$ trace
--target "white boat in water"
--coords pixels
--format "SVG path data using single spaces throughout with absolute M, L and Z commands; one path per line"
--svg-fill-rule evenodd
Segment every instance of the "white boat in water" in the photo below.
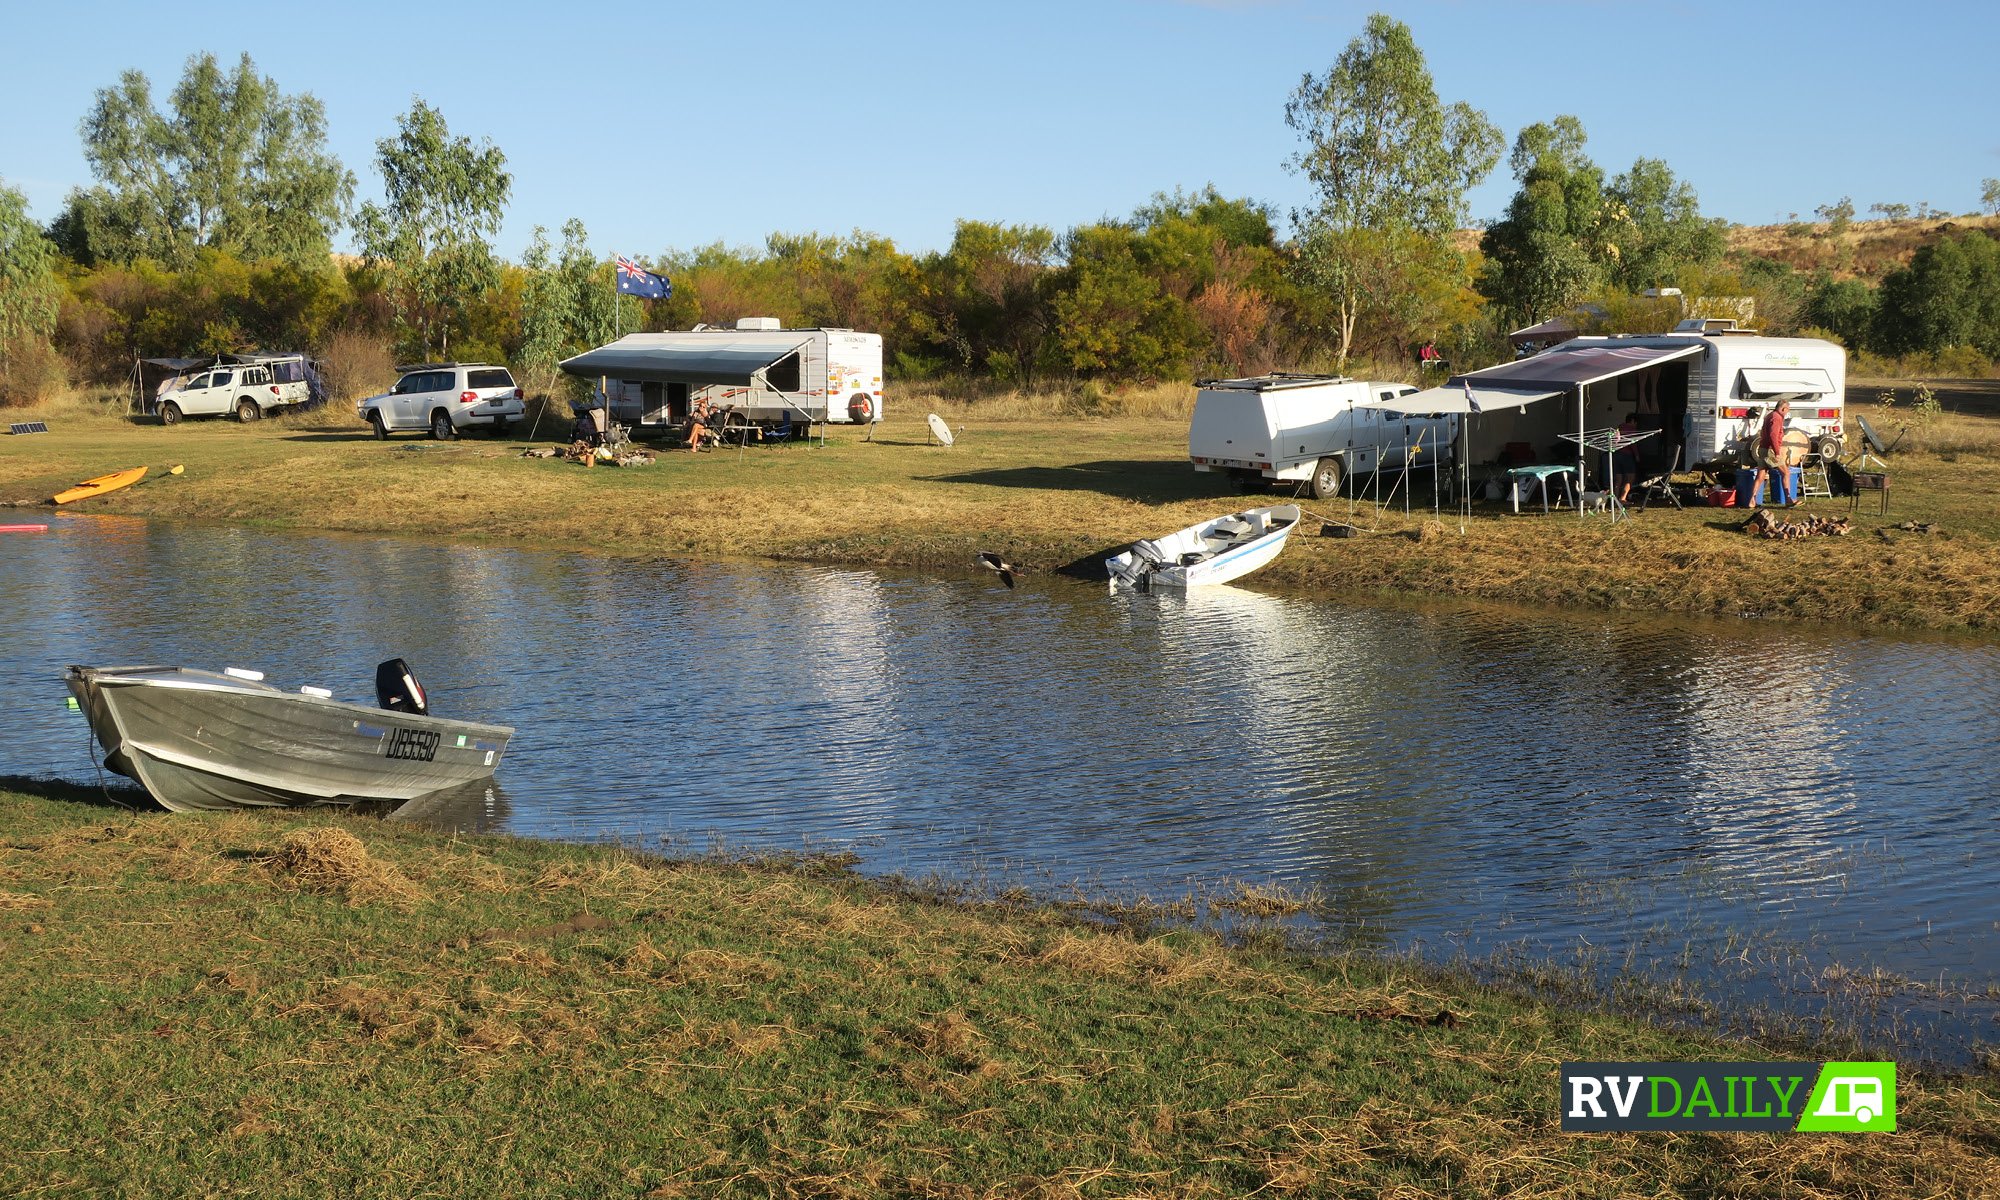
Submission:
M 1281 505 L 1247 510 L 1208 520 L 1161 538 L 1140 540 L 1127 550 L 1105 560 L 1113 588 L 1122 584 L 1133 587 L 1182 589 L 1230 582 L 1265 565 L 1281 551 L 1302 516 L 1297 505 Z
M 430 716 L 423 690 L 399 658 L 377 668 L 378 707 L 335 700 L 324 688 L 287 692 L 262 682 L 261 673 L 232 669 L 220 673 L 176 667 L 69 667 L 66 681 L 105 752 L 107 767 L 140 783 L 164 807 L 176 811 L 409 800 L 492 776 L 514 731 L 510 728 Z

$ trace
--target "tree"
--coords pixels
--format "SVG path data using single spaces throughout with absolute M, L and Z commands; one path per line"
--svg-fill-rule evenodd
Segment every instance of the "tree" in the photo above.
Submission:
M 1379 281 L 1408 271 L 1418 259 L 1404 256 L 1427 241 L 1440 242 L 1465 218 L 1465 192 L 1487 175 L 1498 160 L 1503 142 L 1496 125 L 1466 103 L 1441 104 L 1423 56 L 1405 24 L 1377 12 L 1324 75 L 1306 74 L 1285 107 L 1286 121 L 1307 143 L 1289 165 L 1307 177 L 1317 194 L 1313 206 L 1293 212 L 1309 259 L 1306 275 L 1329 293 L 1334 307 L 1337 356 L 1343 367 L 1352 346 L 1357 318 L 1370 303 L 1380 300 Z M 1391 261 L 1370 261 L 1386 254 Z
M 1982 207 L 1990 215 L 2000 215 L 2000 179 L 1988 178 L 1982 181 Z
M 558 360 L 609 340 L 612 333 L 614 292 L 601 262 L 589 248 L 586 229 L 581 221 L 572 217 L 562 228 L 563 244 L 559 256 L 553 262 L 545 228 L 536 226 L 523 265 L 528 273 L 523 292 L 521 320 L 522 341 L 516 361 L 539 390 L 550 391 L 558 378 Z
M 1609 231 L 1617 256 L 1611 271 L 1612 281 L 1630 290 L 1678 284 L 1687 271 L 1709 267 L 1720 261 L 1727 246 L 1724 220 L 1702 218 L 1693 186 L 1677 179 L 1663 160 L 1639 158 L 1629 171 L 1616 177 L 1606 191 L 1614 205 Z
M 1047 345 L 1051 323 L 1049 293 L 1057 248 L 1055 233 L 1043 226 L 1005 226 L 963 219 L 957 223 L 952 246 L 943 254 L 930 257 L 923 265 L 925 299 L 924 334 L 961 367 L 1026 383 L 1033 380 Z
M 1163 289 L 1160 275 L 1145 268 L 1141 236 L 1119 223 L 1103 223 L 1071 230 L 1062 241 L 1069 266 L 1052 290 L 1057 342 L 1064 365 L 1079 374 L 1154 377 L 1183 373 L 1201 330 L 1186 300 Z
M 363 204 L 354 226 L 365 258 L 388 266 L 390 293 L 410 347 L 426 355 L 448 355 L 452 329 L 463 328 L 469 306 L 496 285 L 499 273 L 488 238 L 497 232 L 512 188 L 503 153 L 488 140 L 477 147 L 467 137 L 453 137 L 442 114 L 418 98 L 400 119 L 398 136 L 377 141 L 377 163 L 384 180 L 385 205 Z
M 1919 248 L 1908 265 L 1886 276 L 1882 282 L 1875 325 L 1876 340 L 1887 353 L 1936 353 L 1953 346 L 1973 345 L 1990 357 L 2000 358 L 2000 242 L 1976 231 L 1957 237 L 1947 237 Z
M 56 250 L 27 212 L 25 194 L 0 182 L 0 366 L 4 366 L 16 341 L 25 338 L 45 339 L 54 331 L 63 291 L 55 273 Z
M 1488 227 L 1480 242 L 1487 261 L 1480 280 L 1481 291 L 1525 324 L 1562 314 L 1597 288 L 1612 250 L 1604 228 L 1607 216 L 1603 171 L 1583 153 L 1586 134 L 1576 117 L 1564 115 L 1551 123 L 1530 125 L 1519 134 L 1509 162 L 1521 184 L 1503 219 Z
M 346 219 L 355 179 L 326 148 L 325 109 L 312 94 L 286 95 L 270 77 L 259 76 L 248 53 L 226 74 L 211 53 L 191 56 L 166 115 L 153 108 L 149 79 L 140 71 L 126 70 L 115 87 L 101 89 L 81 126 L 85 155 L 100 185 L 73 194 L 55 229 L 79 260 L 152 258 L 177 267 L 189 263 L 196 249 L 218 249 L 247 260 L 280 259 L 324 270 L 334 234 Z
M 1834 333 L 1850 350 L 1858 350 L 1869 344 L 1876 317 L 1878 296 L 1876 290 L 1860 279 L 1836 280 L 1827 275 L 1816 280 L 1808 295 L 1805 307 L 1805 321 L 1811 326 Z
M 1883 219 L 1891 221 L 1899 221 L 1910 217 L 1910 205 L 1898 203 L 1877 203 L 1870 206 L 1870 211 L 1879 214 Z
M 1819 206 L 1815 210 L 1815 215 L 1829 223 L 1829 234 L 1837 238 L 1846 231 L 1856 211 L 1851 197 L 1843 196 L 1836 204 Z

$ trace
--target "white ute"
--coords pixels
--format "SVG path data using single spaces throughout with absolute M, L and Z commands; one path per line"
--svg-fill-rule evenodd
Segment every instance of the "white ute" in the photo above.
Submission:
M 1426 455 L 1451 456 L 1457 418 L 1412 416 L 1388 410 L 1353 407 L 1359 401 L 1390 401 L 1418 390 L 1404 383 L 1363 381 L 1340 376 L 1279 373 L 1260 377 L 1200 381 L 1189 433 L 1189 454 L 1197 471 L 1228 473 L 1248 490 L 1277 482 L 1308 483 L 1311 496 L 1321 500 L 1337 494 L 1350 476 L 1403 468 L 1406 462 L 1427 463 Z

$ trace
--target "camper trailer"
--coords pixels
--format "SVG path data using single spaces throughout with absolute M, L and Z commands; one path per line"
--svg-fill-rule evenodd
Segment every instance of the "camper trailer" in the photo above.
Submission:
M 561 363 L 563 371 L 600 383 L 611 414 L 639 434 L 685 426 L 691 408 L 704 401 L 713 408 L 733 410 L 733 418 L 771 432 L 800 431 L 814 423 L 869 425 L 883 418 L 883 356 L 881 335 L 834 328 L 785 329 L 774 318 L 743 318 L 732 328 L 697 327 L 693 330 L 632 334 Z
M 1275 483 L 1308 484 L 1314 498 L 1335 496 L 1348 478 L 1428 460 L 1424 455 L 1451 457 L 1457 418 L 1409 415 L 1383 409 L 1356 406 L 1358 402 L 1389 402 L 1418 390 L 1405 383 L 1362 381 L 1334 375 L 1280 374 L 1249 378 L 1200 381 L 1189 433 L 1189 452 L 1196 471 L 1227 473 L 1248 489 Z

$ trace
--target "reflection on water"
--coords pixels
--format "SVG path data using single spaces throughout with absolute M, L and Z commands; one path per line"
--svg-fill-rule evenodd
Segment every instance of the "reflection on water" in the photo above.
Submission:
M 413 661 L 441 711 L 520 729 L 494 786 L 429 804 L 434 822 L 548 837 L 856 850 L 865 869 L 1162 895 L 1237 880 L 1282 883 L 1331 896 L 1340 920 L 1386 941 L 1486 952 L 1518 943 L 1564 953 L 1584 944 L 1614 960 L 1719 962 L 1732 933 L 1752 935 L 1803 977 L 1829 960 L 1964 986 L 2000 983 L 2000 939 L 1990 899 L 1999 890 L 2000 652 L 1990 641 L 1892 638 L 1615 615 L 1575 618 L 1465 608 L 1363 609 L 1224 588 L 1176 596 L 1118 595 L 1046 578 L 1007 592 L 982 578 L 930 578 L 866 571 L 633 561 L 368 538 L 312 538 L 101 519 L 63 519 L 49 535 L 0 544 L 0 693 L 14 719 L 0 772 L 93 779 L 80 721 L 63 712 L 60 667 L 69 662 L 258 666 L 286 687 L 311 682 L 366 700 L 374 662 L 398 654 Z M 1950 1024 L 1949 1037 L 1973 1037 L 1985 1013 Z

